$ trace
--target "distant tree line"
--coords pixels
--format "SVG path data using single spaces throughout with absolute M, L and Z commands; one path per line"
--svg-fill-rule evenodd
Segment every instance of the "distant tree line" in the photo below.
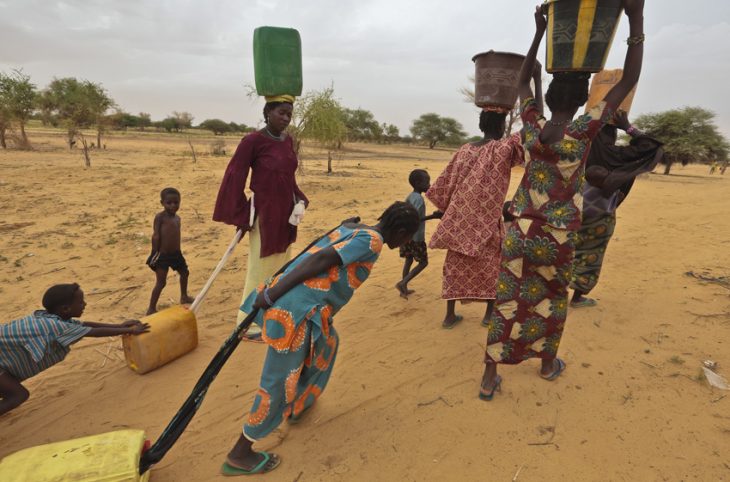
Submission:
M 160 121 L 153 121 L 148 113 L 141 112 L 136 115 L 123 111 L 101 84 L 69 77 L 55 78 L 43 89 L 39 89 L 22 70 L 13 70 L 8 73 L 0 72 L 0 147 L 7 148 L 10 140 L 19 148 L 28 150 L 31 146 L 26 129 L 29 120 L 37 119 L 45 126 L 65 128 L 69 147 L 73 147 L 79 139 L 85 148 L 88 146 L 81 129 L 96 129 L 96 147 L 104 147 L 104 135 L 110 130 L 139 130 L 154 129 L 175 133 L 197 128 L 207 130 L 217 136 L 232 133 L 243 134 L 255 128 L 219 119 L 206 119 L 193 128 L 193 115 L 188 112 L 175 112 Z M 378 122 L 372 112 L 359 107 L 355 109 L 344 107 L 335 96 L 333 86 L 322 90 L 308 92 L 296 102 L 290 130 L 296 140 L 295 149 L 299 151 L 302 141 L 308 139 L 327 148 L 330 168 L 332 152 L 341 149 L 345 142 L 366 142 L 389 143 L 396 142 L 419 143 L 433 149 L 438 145 L 457 146 L 469 140 L 460 123 L 454 119 L 427 112 L 414 120 L 410 128 L 410 136 L 402 136 L 395 125 Z M 667 174 L 673 163 L 727 161 L 730 150 L 730 146 L 715 124 L 715 113 L 699 107 L 685 107 L 655 114 L 642 115 L 635 119 L 636 125 L 665 144 L 665 161 Z M 473 95 L 469 89 L 461 89 L 466 100 L 471 100 Z
M 104 147 L 104 135 L 111 130 L 144 130 L 153 129 L 175 133 L 197 128 L 207 130 L 217 136 L 227 134 L 243 134 L 254 129 L 242 123 L 229 122 L 216 118 L 204 120 L 194 127 L 192 114 L 188 112 L 175 112 L 160 121 L 153 121 L 149 113 L 142 112 L 135 114 L 127 112 L 117 104 L 102 84 L 72 77 L 54 78 L 44 89 L 39 89 L 22 70 L 14 70 L 9 73 L 0 72 L 0 147 L 8 148 L 8 140 L 12 140 L 18 148 L 27 149 L 31 147 L 26 130 L 29 119 L 37 119 L 45 126 L 63 128 L 66 132 L 68 146 L 73 147 L 79 139 L 86 145 L 82 129 L 95 129 L 95 142 L 90 142 L 90 147 Z M 310 139 L 339 150 L 345 142 L 372 142 L 381 143 L 404 142 L 420 142 L 433 148 L 438 144 L 457 145 L 466 139 L 460 124 L 453 119 L 441 117 L 435 114 L 426 114 L 414 121 L 410 136 L 401 137 L 398 126 L 377 121 L 372 112 L 361 108 L 346 108 L 335 98 L 333 88 L 307 93 L 297 101 L 291 131 L 297 139 L 297 150 L 304 139 Z
M 140 112 L 136 115 L 125 111 L 117 104 L 101 84 L 69 77 L 65 78 L 54 78 L 45 89 L 39 89 L 22 70 L 14 70 L 8 73 L 0 72 L 0 147 L 7 148 L 9 141 L 13 141 L 17 148 L 28 150 L 31 146 L 26 130 L 27 122 L 32 119 L 38 120 L 45 126 L 63 128 L 66 132 L 68 146 L 73 147 L 79 139 L 86 147 L 86 140 L 83 136 L 82 129 L 96 129 L 96 142 L 91 142 L 90 146 L 104 147 L 104 135 L 111 130 L 140 130 L 154 129 L 177 133 L 193 128 L 193 115 L 188 112 L 175 112 L 160 121 L 153 121 L 149 113 Z M 245 125 L 214 119 L 206 119 L 197 128 L 209 130 L 216 135 L 231 133 L 245 133 L 254 129 Z

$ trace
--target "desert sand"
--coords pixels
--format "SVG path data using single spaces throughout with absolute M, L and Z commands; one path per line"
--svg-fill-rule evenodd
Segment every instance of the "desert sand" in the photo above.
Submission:
M 599 306 L 571 310 L 559 354 L 568 362 L 564 376 L 551 383 L 537 377 L 538 361 L 502 368 L 503 389 L 490 404 L 477 399 L 487 330 L 479 325 L 485 306 L 473 303 L 458 308 L 466 320 L 449 332 L 439 327 L 445 307 L 440 295 L 443 252 L 431 250 L 431 266 L 409 286 L 417 291 L 407 302 L 393 289 L 403 267 L 396 251 L 384 251 L 370 278 L 335 320 L 342 341 L 332 380 L 308 418 L 296 427 L 285 424 L 259 447 L 278 451 L 284 463 L 266 479 L 287 481 L 562 480 L 730 480 L 730 393 L 711 388 L 700 374 L 705 359 L 718 361 L 718 372 L 730 378 L 730 288 L 686 276 L 688 271 L 715 277 L 730 275 L 730 176 L 709 176 L 707 166 L 675 167 L 671 176 L 643 175 L 619 211 L 617 231 L 609 247 L 602 277 L 595 293 Z M 0 257 L 2 320 L 9 321 L 39 308 L 43 291 L 53 283 L 77 281 L 85 289 L 88 305 L 83 320 L 114 322 L 143 316 L 155 277 L 144 264 L 160 189 L 171 184 L 182 191 L 183 249 L 191 269 L 191 294 L 201 287 L 233 235 L 233 229 L 210 220 L 215 198 L 228 158 L 205 155 L 212 137 L 194 137 L 199 162 L 193 163 L 184 137 L 142 133 L 111 134 L 105 151 L 92 151 L 92 168 L 84 169 L 81 151 L 64 148 L 62 133 L 37 129 L 30 132 L 34 152 L 0 151 Z M 178 409 L 211 357 L 233 328 L 247 263 L 246 239 L 212 289 L 198 316 L 200 345 L 193 353 L 142 377 L 125 367 L 120 339 L 84 339 L 74 346 L 65 361 L 25 382 L 32 396 L 24 405 L 0 419 L 0 457 L 26 447 L 129 427 L 143 429 L 153 441 Z M 386 206 L 408 195 L 407 173 L 417 167 L 426 168 L 435 179 L 454 150 L 403 146 L 352 144 L 334 160 L 334 175 L 325 174 L 325 152 L 307 147 L 298 183 L 312 200 L 294 250 L 352 214 L 372 222 Z M 266 346 L 244 342 L 212 385 L 203 406 L 181 439 L 152 473 L 153 482 L 220 480 L 219 468 L 239 432 L 256 390 Z M 180 294 L 173 274 L 161 298 L 164 306 L 174 305 Z M 513 171 L 511 192 L 523 171 Z M 227 137 L 227 150 L 234 149 L 238 139 Z

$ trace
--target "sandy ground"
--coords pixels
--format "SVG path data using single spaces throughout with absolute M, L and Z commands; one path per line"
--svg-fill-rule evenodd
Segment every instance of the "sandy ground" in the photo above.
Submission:
M 473 304 L 459 308 L 467 319 L 451 332 L 440 329 L 445 304 L 439 299 L 443 252 L 431 252 L 431 266 L 410 285 L 418 292 L 405 302 L 393 287 L 402 269 L 397 252 L 384 252 L 371 277 L 336 319 L 342 345 L 330 384 L 307 420 L 295 427 L 284 424 L 262 447 L 276 447 L 284 462 L 268 479 L 285 481 L 350 480 L 730 480 L 730 393 L 711 389 L 699 373 L 704 359 L 717 360 L 720 372 L 730 377 L 730 291 L 719 284 L 703 283 L 684 274 L 689 271 L 727 277 L 730 266 L 730 218 L 727 205 L 730 177 L 708 176 L 704 165 L 676 169 L 672 176 L 650 175 L 640 179 L 619 213 L 618 225 L 597 291 L 599 307 L 571 311 L 560 351 L 569 368 L 554 384 L 537 378 L 537 361 L 502 368 L 503 390 L 490 404 L 477 399 L 486 332 L 479 324 L 484 306 Z M 87 293 L 85 320 L 114 322 L 143 315 L 155 277 L 144 264 L 160 189 L 171 184 L 182 191 L 183 250 L 191 267 L 191 292 L 201 287 L 234 231 L 211 221 L 213 203 L 228 157 L 200 156 L 194 165 L 182 137 L 131 134 L 110 136 L 107 151 L 94 151 L 91 169 L 84 169 L 80 151 L 69 152 L 58 133 L 31 131 L 36 152 L 0 151 L 0 270 L 4 320 L 12 320 L 40 307 L 41 294 L 52 283 L 78 281 Z M 119 339 L 81 340 L 64 362 L 26 382 L 32 396 L 25 405 L 0 419 L 0 456 L 35 445 L 128 427 L 144 429 L 153 440 L 175 413 L 207 363 L 231 329 L 245 274 L 247 247 L 245 240 L 211 291 L 198 317 L 201 344 L 193 353 L 142 377 L 126 368 Z M 407 172 L 421 166 L 437 177 L 451 151 L 399 146 L 355 145 L 335 162 L 335 175 L 324 174 L 323 152 L 307 149 L 300 184 L 312 201 L 296 249 L 347 216 L 356 214 L 371 222 L 392 201 L 408 195 Z M 217 481 L 219 467 L 238 433 L 257 387 L 265 346 L 242 344 L 214 383 L 199 413 L 169 455 L 153 470 L 152 481 Z M 160 298 L 167 306 L 179 297 L 174 275 Z M 205 152 L 211 139 L 195 137 L 196 149 Z M 515 170 L 511 184 L 513 190 L 522 172 Z M 231 150 L 238 140 L 227 138 Z

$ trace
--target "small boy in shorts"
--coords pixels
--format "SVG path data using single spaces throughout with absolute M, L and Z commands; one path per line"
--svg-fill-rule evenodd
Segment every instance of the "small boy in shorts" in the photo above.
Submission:
M 180 194 L 177 189 L 169 187 L 162 190 L 160 194 L 163 210 L 155 216 L 153 225 L 152 252 L 145 263 L 156 273 L 156 284 L 152 291 L 147 315 L 157 312 L 157 304 L 161 293 L 166 284 L 167 275 L 170 268 L 179 273 L 181 295 L 180 300 L 181 304 L 191 303 L 195 300 L 188 295 L 187 290 L 189 271 L 186 261 L 181 252 L 181 218 L 176 214 L 180 206 Z
M 403 271 L 403 279 L 395 285 L 401 297 L 407 299 L 408 295 L 413 294 L 415 290 L 409 290 L 407 285 L 414 278 L 424 270 L 428 265 L 428 257 L 427 246 L 425 240 L 425 220 L 441 218 L 442 214 L 440 211 L 435 211 L 431 216 L 425 216 L 425 202 L 422 194 L 430 188 L 430 177 L 426 170 L 420 169 L 416 169 L 411 172 L 409 176 L 409 183 L 413 188 L 413 192 L 408 195 L 406 202 L 415 207 L 421 220 L 418 231 L 414 234 L 412 239 L 404 245 L 400 247 L 400 257 L 405 259 Z M 414 261 L 418 264 L 411 270 L 412 265 Z
M 28 316 L 0 325 L 0 416 L 24 403 L 29 398 L 29 392 L 21 383 L 63 360 L 70 351 L 70 346 L 84 337 L 106 337 L 122 335 L 137 335 L 149 331 L 149 325 L 136 320 L 129 320 L 121 324 L 112 324 L 92 322 L 82 322 L 76 319 L 82 315 L 86 305 L 83 292 L 77 283 L 55 285 L 48 289 L 43 296 L 42 303 L 45 309 L 36 311 Z

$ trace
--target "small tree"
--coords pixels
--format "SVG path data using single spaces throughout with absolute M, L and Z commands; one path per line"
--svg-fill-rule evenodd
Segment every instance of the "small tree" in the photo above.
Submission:
M 433 149 L 439 142 L 449 144 L 456 144 L 461 143 L 466 135 L 460 123 L 452 118 L 442 117 L 434 113 L 428 113 L 422 115 L 417 119 L 413 123 L 410 130 L 413 137 L 427 143 L 430 149 Z
M 149 113 L 140 112 L 138 115 L 139 119 L 139 127 L 138 125 L 139 130 L 143 131 L 147 127 L 151 127 L 152 125 L 151 117 Z
M 673 163 L 680 162 L 684 165 L 690 162 L 710 163 L 717 160 L 723 161 L 727 159 L 730 146 L 725 138 L 719 132 L 714 122 L 715 113 L 700 107 L 686 107 L 653 114 L 642 115 L 635 119 L 634 124 L 649 135 L 663 142 L 665 154 L 663 161 L 665 165 L 664 174 L 669 174 Z
M 10 116 L 7 111 L 7 107 L 4 102 L 0 101 L 0 145 L 3 149 L 7 149 L 6 134 L 7 131 L 10 127 Z
M 125 131 L 129 128 L 139 128 L 141 121 L 140 117 L 126 112 L 118 111 L 113 114 L 108 116 L 106 122 L 112 129 L 124 130 Z
M 296 138 L 295 149 L 298 154 L 302 139 L 310 139 L 322 145 L 328 152 L 328 173 L 332 172 L 332 151 L 340 147 L 347 135 L 347 128 L 344 122 L 343 110 L 340 104 L 334 97 L 333 86 L 320 91 L 312 91 L 303 96 L 295 105 L 294 116 L 289 130 Z
M 392 124 L 383 123 L 382 128 L 384 135 L 384 140 L 389 143 L 394 142 L 400 140 L 400 136 L 398 127 Z
M 153 122 L 153 126 L 159 129 L 163 129 L 169 133 L 174 131 L 179 133 L 180 128 L 177 120 L 173 117 L 168 117 L 160 121 Z
M 63 123 L 67 130 L 67 137 L 69 148 L 73 147 L 75 137 L 81 128 L 92 126 L 96 119 L 96 114 L 89 97 L 90 90 L 87 86 L 88 81 L 80 81 L 75 78 L 55 78 L 41 94 L 42 98 L 41 102 L 48 111 L 49 118 L 56 118 Z
M 30 80 L 30 76 L 23 73 L 22 70 L 14 70 L 8 75 L 0 74 L 0 116 L 4 117 L 6 121 L 17 122 L 20 132 L 20 148 L 26 149 L 30 147 L 25 128 L 27 123 L 34 111 L 37 94 L 36 87 Z M 0 130 L 4 131 L 0 134 L 0 141 L 5 148 L 4 129 L 0 125 Z
M 232 126 L 224 121 L 220 119 L 206 119 L 205 121 L 201 122 L 199 126 L 200 128 L 212 131 L 216 135 L 220 135 L 232 131 Z M 236 127 L 236 131 L 238 126 L 232 123 Z
M 177 127 L 176 132 L 179 132 L 185 129 L 192 127 L 192 122 L 194 118 L 189 112 L 180 112 L 174 111 L 171 116 L 176 122 Z
M 251 132 L 255 130 L 256 129 L 252 127 L 248 127 L 245 123 L 238 124 L 234 122 L 231 122 L 227 125 L 229 125 L 229 132 L 236 133 L 244 133 Z
M 370 111 L 363 109 L 346 109 L 343 109 L 343 120 L 346 126 L 348 139 L 355 141 L 378 141 L 382 135 L 383 130 Z
M 85 81 L 83 84 L 87 101 L 97 129 L 97 147 L 102 147 L 102 136 L 109 122 L 107 115 L 108 110 L 115 106 L 115 102 L 109 96 L 105 88 L 100 84 Z
M 59 124 L 59 120 L 55 113 L 56 107 L 54 100 L 47 89 L 38 94 L 36 101 L 36 105 L 39 111 L 39 116 L 43 126 L 49 126 L 57 127 Z

